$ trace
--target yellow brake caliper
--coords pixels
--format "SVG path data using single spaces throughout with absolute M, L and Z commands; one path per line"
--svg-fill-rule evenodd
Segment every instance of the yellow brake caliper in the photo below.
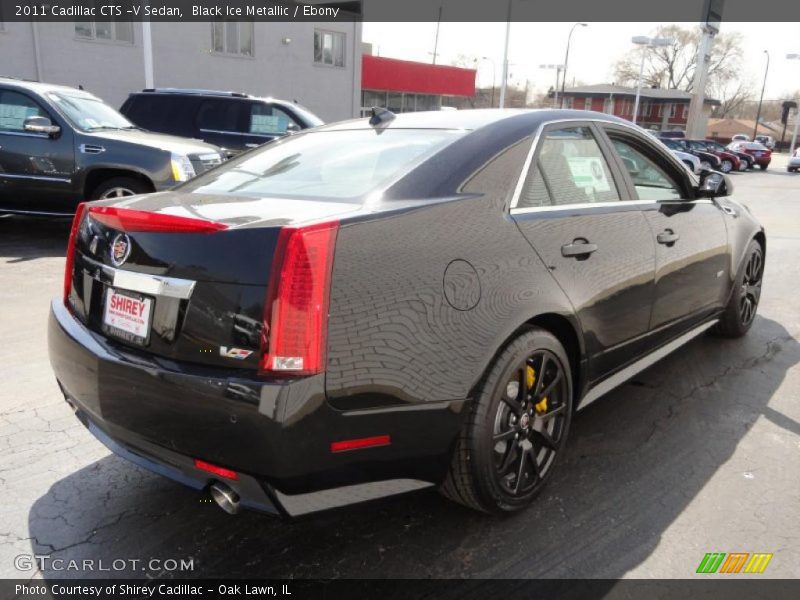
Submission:
M 526 373 L 527 381 L 527 385 L 528 389 L 533 389 L 536 379 L 536 372 L 532 366 L 528 366 Z M 534 405 L 535 410 L 537 414 L 543 414 L 547 412 L 548 402 L 548 398 L 544 397 L 541 401 Z

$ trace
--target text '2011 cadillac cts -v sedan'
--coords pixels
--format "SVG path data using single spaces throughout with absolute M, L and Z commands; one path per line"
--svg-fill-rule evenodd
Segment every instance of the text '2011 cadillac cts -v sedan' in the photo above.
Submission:
M 511 511 L 528 505 L 550 476 L 566 441 L 573 413 L 704 331 L 739 337 L 752 325 L 760 294 L 767 238 L 746 207 L 728 198 L 732 186 L 725 175 L 708 171 L 695 178 L 661 143 L 620 119 L 592 112 L 486 110 L 398 115 L 376 109 L 371 119 L 344 122 L 289 136 L 231 160 L 170 192 L 83 204 L 75 218 L 68 248 L 63 297 L 53 302 L 48 336 L 51 361 L 63 393 L 84 424 L 113 451 L 145 467 L 199 489 L 207 489 L 229 513 L 243 506 L 289 515 L 433 484 L 457 502 L 485 511 Z

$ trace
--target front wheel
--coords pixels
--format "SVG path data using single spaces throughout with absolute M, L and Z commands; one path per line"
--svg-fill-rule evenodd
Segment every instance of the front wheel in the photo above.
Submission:
M 572 376 L 565 350 L 556 337 L 541 328 L 531 328 L 510 342 L 496 359 L 471 405 L 452 458 L 450 470 L 440 490 L 443 494 L 453 500 L 476 510 L 499 513 L 519 510 L 529 505 L 542 489 L 550 477 L 567 438 L 572 412 Z
M 739 171 L 746 171 L 749 167 L 749 162 L 745 160 L 741 160 L 740 162 Z
M 91 196 L 92 200 L 119 198 L 152 192 L 152 188 L 148 187 L 143 181 L 130 177 L 121 176 L 108 179 L 102 182 L 92 191 Z
M 761 246 L 756 240 L 752 240 L 749 245 L 735 282 L 734 287 L 727 305 L 719 321 L 715 327 L 714 332 L 727 337 L 740 337 L 746 334 L 754 320 L 760 299 L 764 265 L 764 254 Z
M 764 171 L 767 170 L 768 166 L 769 165 L 762 164 L 758 166 L 760 167 L 760 169 Z
M 723 159 L 721 163 L 720 170 L 724 173 L 728 173 L 732 170 L 733 166 L 733 162 L 727 159 Z

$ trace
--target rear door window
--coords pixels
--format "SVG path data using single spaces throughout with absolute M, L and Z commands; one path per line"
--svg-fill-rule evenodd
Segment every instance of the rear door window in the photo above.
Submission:
M 619 201 L 620 195 L 606 159 L 591 130 L 586 126 L 578 126 L 546 131 L 541 141 L 534 167 L 530 171 L 516 207 L 522 208 Z
M 247 102 L 228 99 L 208 99 L 201 103 L 197 116 L 197 127 L 201 130 L 214 132 L 235 133 L 247 133 L 245 122 L 249 128 L 249 107 Z
M 183 117 L 187 108 L 185 99 L 178 96 L 173 97 L 142 94 L 131 99 L 131 103 L 126 107 L 125 114 L 135 125 L 158 132 L 170 132 L 178 129 L 178 124 L 183 121 Z
M 48 117 L 50 116 L 31 98 L 23 94 L 13 91 L 7 90 L 0 90 L 0 131 L 13 132 L 24 132 L 24 121 L 29 117 L 35 116 Z

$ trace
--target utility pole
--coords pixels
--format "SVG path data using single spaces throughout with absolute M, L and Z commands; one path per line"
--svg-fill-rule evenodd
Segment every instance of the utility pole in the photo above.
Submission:
M 692 95 L 687 122 L 687 136 L 691 138 L 704 138 L 706 133 L 706 123 L 703 114 L 705 94 L 710 58 L 710 53 L 713 43 L 713 38 L 719 31 L 722 15 L 725 0 L 705 0 L 703 8 L 703 32 L 698 51 L 693 82 Z
M 502 71 L 502 76 L 499 101 L 499 108 L 504 108 L 505 104 L 505 100 L 508 74 L 508 56 L 510 32 L 512 0 L 508 0 L 506 29 L 505 34 L 504 51 Z
M 440 29 L 443 8 L 443 4 L 444 0 L 443 0 L 439 7 L 438 12 L 437 24 L 436 28 L 435 39 L 433 54 L 433 59 L 432 64 L 436 64 L 438 48 L 439 33 Z

